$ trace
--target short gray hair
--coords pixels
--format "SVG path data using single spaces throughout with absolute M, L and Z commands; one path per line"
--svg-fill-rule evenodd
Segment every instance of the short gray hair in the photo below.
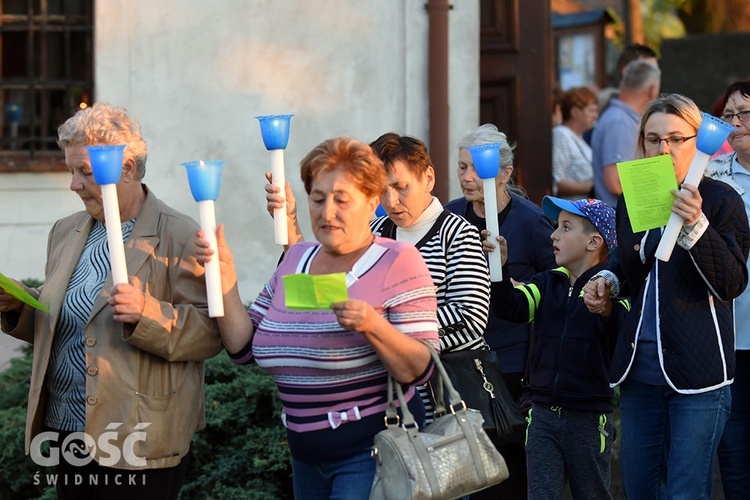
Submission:
M 465 149 L 471 146 L 493 143 L 501 143 L 500 152 L 500 168 L 504 168 L 513 165 L 514 157 L 513 150 L 516 146 L 509 143 L 506 134 L 500 132 L 496 126 L 488 123 L 482 125 L 464 137 L 458 144 L 459 149 Z
M 141 134 L 141 127 L 137 120 L 128 116 L 125 109 L 111 106 L 105 103 L 96 103 L 89 107 L 78 111 L 58 128 L 58 146 L 64 150 L 69 147 L 80 147 L 92 145 L 118 145 L 123 143 L 126 147 L 124 153 L 126 159 L 129 155 L 134 158 L 136 165 L 136 177 L 139 181 L 145 176 L 147 156 L 148 152 L 146 143 Z
M 660 83 L 661 74 L 661 70 L 652 63 L 646 60 L 641 59 L 637 59 L 632 61 L 625 66 L 621 83 L 622 88 L 633 90 L 645 90 L 649 85 Z
M 503 170 L 513 165 L 515 144 L 510 143 L 505 133 L 499 131 L 496 125 L 487 123 L 480 126 L 472 132 L 465 136 L 458 144 L 459 150 L 468 148 L 470 146 L 493 143 L 500 143 L 500 162 L 499 169 Z M 515 171 L 506 184 L 507 190 L 525 198 L 528 198 L 526 191 L 521 187 L 514 184 L 513 177 L 515 177 Z

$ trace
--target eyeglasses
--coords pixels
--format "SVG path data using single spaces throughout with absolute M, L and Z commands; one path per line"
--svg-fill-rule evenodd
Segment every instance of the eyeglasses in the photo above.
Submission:
M 669 136 L 664 138 L 660 138 L 657 136 L 649 136 L 645 137 L 644 141 L 648 146 L 658 147 L 662 141 L 666 142 L 670 147 L 679 147 L 687 141 L 698 136 L 694 135 L 686 137 L 680 136 Z
M 750 110 L 744 110 L 736 113 L 725 113 L 721 115 L 722 120 L 730 123 L 735 116 L 742 122 L 750 121 Z

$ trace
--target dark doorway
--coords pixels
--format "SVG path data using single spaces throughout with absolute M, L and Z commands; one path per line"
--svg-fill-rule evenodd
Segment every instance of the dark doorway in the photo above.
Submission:
M 524 188 L 533 202 L 540 203 L 543 196 L 551 192 L 551 137 L 552 35 L 549 0 L 481 0 L 480 104 L 480 123 L 493 123 L 508 136 L 509 140 L 516 143 L 516 182 Z

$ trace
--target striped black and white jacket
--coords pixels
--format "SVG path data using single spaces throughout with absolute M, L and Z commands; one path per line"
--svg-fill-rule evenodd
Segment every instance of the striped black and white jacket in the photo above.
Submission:
M 431 228 L 416 245 L 425 261 L 436 288 L 438 307 L 438 319 L 441 351 L 445 352 L 469 349 L 487 349 L 483 334 L 488 320 L 490 297 L 490 282 L 487 264 L 482 249 L 479 231 L 462 217 L 442 209 Z M 372 220 L 370 224 L 373 233 L 381 236 L 396 239 L 396 226 L 386 215 Z

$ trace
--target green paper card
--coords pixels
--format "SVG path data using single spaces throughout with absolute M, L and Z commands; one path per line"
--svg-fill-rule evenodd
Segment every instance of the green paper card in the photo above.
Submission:
M 656 228 L 666 225 L 671 214 L 671 208 L 675 198 L 670 191 L 678 189 L 671 156 L 666 154 L 654 157 L 617 163 L 617 169 L 625 198 L 633 232 L 637 233 Z
M 322 275 L 294 274 L 283 276 L 283 280 L 287 307 L 292 310 L 313 310 L 330 309 L 330 304 L 336 302 L 343 302 L 349 300 L 346 284 L 346 273 L 334 273 Z
M 0 272 L 0 287 L 8 294 L 20 301 L 35 308 L 45 312 L 49 312 L 48 308 L 43 305 L 35 298 Z

